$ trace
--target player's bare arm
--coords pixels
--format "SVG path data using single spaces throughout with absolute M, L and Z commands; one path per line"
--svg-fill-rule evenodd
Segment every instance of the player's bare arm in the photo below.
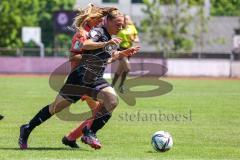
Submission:
M 112 39 L 107 42 L 94 42 L 90 39 L 86 40 L 83 44 L 83 49 L 86 50 L 93 50 L 101 48 L 103 48 L 108 45 L 119 45 L 121 43 L 121 39 L 119 38 L 114 38 Z

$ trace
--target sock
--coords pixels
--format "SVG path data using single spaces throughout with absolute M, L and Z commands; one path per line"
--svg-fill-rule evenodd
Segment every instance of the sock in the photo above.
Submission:
M 87 128 L 90 128 L 91 124 L 92 125 L 94 118 L 92 118 L 96 116 L 96 114 L 101 107 L 101 106 L 100 102 L 96 101 L 95 101 L 92 99 L 86 96 L 85 99 L 90 109 L 91 109 L 93 113 L 93 117 L 86 120 L 81 123 L 78 127 L 74 129 L 67 135 L 67 139 L 71 141 L 73 141 L 77 139 L 82 136 L 83 132 L 82 132 L 84 127 L 87 126 Z
M 104 127 L 104 126 L 108 121 L 111 117 L 111 114 L 105 114 L 105 115 L 97 119 L 94 119 L 94 120 L 90 129 L 92 130 L 92 132 L 96 134 L 98 130 L 99 130 Z
M 111 113 L 105 113 L 104 115 L 100 116 L 99 116 L 96 118 L 94 120 L 90 128 L 92 131 L 92 132 L 96 134 L 96 132 L 102 128 L 107 122 L 111 117 Z
M 121 79 L 120 86 L 119 84 L 120 87 L 123 86 L 123 85 L 128 73 L 128 71 L 126 72 L 125 70 L 122 74 Z
M 46 106 L 39 111 L 33 118 L 29 123 L 29 125 L 28 129 L 31 131 L 37 126 L 39 125 L 48 119 L 52 116 L 50 112 L 49 111 L 49 105 Z
M 83 133 L 82 132 L 83 129 L 86 125 L 89 129 L 93 122 L 93 119 L 89 119 L 87 120 L 86 120 L 80 124 L 81 125 L 71 131 L 67 136 L 67 139 L 71 141 L 77 140 L 78 138 L 82 136 Z
M 115 74 L 112 82 L 112 86 L 114 86 L 116 83 L 119 77 L 119 75 L 117 74 Z

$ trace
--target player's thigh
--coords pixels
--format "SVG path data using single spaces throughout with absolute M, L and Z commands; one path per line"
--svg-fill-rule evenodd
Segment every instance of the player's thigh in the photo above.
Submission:
M 129 72 L 131 68 L 130 63 L 127 57 L 124 57 L 122 61 L 122 66 L 123 70 Z

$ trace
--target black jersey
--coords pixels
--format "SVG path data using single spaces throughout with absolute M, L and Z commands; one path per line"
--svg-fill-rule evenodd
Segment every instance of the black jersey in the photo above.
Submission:
M 60 95 L 61 95 L 66 99 L 72 102 L 76 102 L 83 94 L 89 95 L 95 99 L 98 92 L 102 89 L 111 85 L 103 78 L 104 71 L 106 67 L 108 59 L 112 56 L 112 53 L 118 48 L 115 46 L 109 45 L 99 49 L 93 50 L 84 50 L 82 54 L 82 59 L 79 65 L 76 69 L 72 71 L 68 77 L 66 82 L 63 87 L 60 91 Z M 88 39 L 90 39 L 95 42 L 106 42 L 110 40 L 111 38 L 110 34 L 107 31 L 104 27 L 98 27 L 100 28 L 95 28 L 90 31 L 88 37 Z M 89 89 L 91 89 L 91 93 L 89 93 Z
M 115 48 L 109 45 L 99 49 L 93 50 L 85 50 L 82 55 L 82 60 L 78 68 L 80 75 L 81 73 L 84 78 L 84 81 L 87 83 L 91 83 L 103 77 L 104 71 L 106 67 L 108 59 L 111 58 L 112 54 L 115 50 Z M 88 34 L 88 39 L 90 39 L 95 42 L 106 42 L 110 40 L 111 38 L 110 34 L 107 31 L 104 27 L 101 27 L 97 28 L 93 28 Z

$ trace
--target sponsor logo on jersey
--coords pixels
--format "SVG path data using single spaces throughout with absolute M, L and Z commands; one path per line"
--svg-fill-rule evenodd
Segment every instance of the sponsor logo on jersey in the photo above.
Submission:
M 76 50 L 81 50 L 83 45 L 80 41 L 76 41 L 73 48 Z
M 103 48 L 105 49 L 103 50 L 111 55 L 118 49 L 118 45 L 114 44 L 108 44 L 110 45 L 107 45 Z
M 90 33 L 91 38 L 92 37 L 94 37 L 99 33 L 97 31 L 92 30 Z

